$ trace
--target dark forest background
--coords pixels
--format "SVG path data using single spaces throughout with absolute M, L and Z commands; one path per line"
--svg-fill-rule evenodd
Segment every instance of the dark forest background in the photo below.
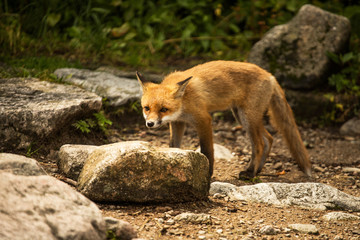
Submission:
M 253 44 L 257 41 L 273 26 L 285 23 L 291 19 L 304 4 L 312 4 L 330 12 L 345 16 L 351 21 L 352 31 L 348 51 L 338 55 L 329 53 L 329 57 L 339 66 L 339 72 L 333 74 L 329 79 L 329 89 L 340 94 L 360 96 L 360 4 L 354 0 L 341 1 L 337 0 L 269 0 L 239 1 L 183 0 L 170 1 L 160 0 L 11 0 L 0 0 L 0 77 L 36 77 L 50 81 L 56 77 L 51 73 L 58 67 L 81 67 L 93 69 L 104 64 L 129 70 L 142 68 L 152 72 L 162 72 L 177 68 L 183 68 L 209 60 L 220 59 L 245 61 Z M 359 105 L 351 107 L 352 116 L 359 113 Z

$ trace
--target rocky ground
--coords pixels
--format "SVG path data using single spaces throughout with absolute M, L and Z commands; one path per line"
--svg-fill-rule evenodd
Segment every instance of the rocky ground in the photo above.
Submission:
M 342 221 L 327 221 L 321 217 L 337 209 L 324 211 L 304 209 L 297 207 L 283 207 L 245 202 L 232 202 L 226 197 L 219 195 L 209 196 L 208 201 L 173 204 L 144 205 L 124 204 L 113 205 L 109 204 L 98 204 L 104 216 L 109 216 L 128 221 L 137 229 L 139 237 L 146 239 L 360 239 L 360 220 Z M 305 177 L 291 157 L 279 134 L 276 134 L 269 126 L 268 129 L 274 134 L 274 144 L 268 161 L 260 175 L 254 182 L 239 180 L 238 173 L 245 167 L 251 156 L 250 144 L 244 131 L 232 121 L 216 120 L 214 124 L 214 134 L 215 142 L 224 146 L 231 150 L 234 157 L 230 160 L 218 160 L 215 164 L 215 169 L 212 181 L 228 182 L 239 186 L 261 182 L 319 182 L 328 184 L 354 196 L 360 197 L 360 138 L 342 137 L 338 134 L 336 129 L 322 129 L 300 128 L 303 139 L 306 144 L 313 163 L 313 178 Z M 151 131 L 146 129 L 142 120 L 136 119 L 127 122 L 122 126 L 115 123 L 108 136 L 108 142 L 139 140 L 148 141 L 157 146 L 167 146 L 169 136 L 167 128 Z M 208 217 L 206 221 L 194 223 L 175 220 L 174 216 L 184 212 L 197 213 L 204 213 Z M 188 127 L 183 142 L 183 148 L 195 150 L 198 146 L 198 140 L 194 128 Z M 291 224 L 311 224 L 318 229 L 313 233 L 309 232 L 305 233 L 293 230 L 288 226 Z M 43 162 L 44 166 L 56 176 L 61 178 L 53 162 Z M 360 213 L 351 213 L 359 217 Z

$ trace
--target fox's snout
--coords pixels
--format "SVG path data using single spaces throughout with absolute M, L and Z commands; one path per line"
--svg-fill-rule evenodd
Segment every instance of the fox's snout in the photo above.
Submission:
M 150 120 L 146 120 L 146 126 L 149 128 L 157 128 L 161 126 L 162 122 L 161 120 L 156 121 Z

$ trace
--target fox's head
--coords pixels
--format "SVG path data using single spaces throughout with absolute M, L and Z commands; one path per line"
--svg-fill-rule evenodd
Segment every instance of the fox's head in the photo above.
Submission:
M 137 72 L 136 71 L 136 75 L 141 87 L 143 94 L 141 99 L 141 103 L 143 111 L 143 115 L 146 121 L 146 126 L 149 128 L 157 128 L 168 122 L 179 120 L 181 116 L 182 112 L 182 98 L 185 92 L 185 89 L 191 77 L 174 84 L 175 85 L 163 84 L 157 84 L 144 79 L 142 75 Z

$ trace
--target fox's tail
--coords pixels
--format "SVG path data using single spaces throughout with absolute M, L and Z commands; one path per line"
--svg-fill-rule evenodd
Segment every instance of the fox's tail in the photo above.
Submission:
M 283 91 L 278 83 L 274 77 L 274 91 L 273 95 L 271 99 L 269 112 L 270 120 L 272 124 L 282 135 L 284 139 L 290 150 L 291 154 L 301 169 L 306 175 L 311 176 L 311 165 L 307 151 L 303 143 L 291 109 L 289 105 L 286 100 L 285 95 Z

